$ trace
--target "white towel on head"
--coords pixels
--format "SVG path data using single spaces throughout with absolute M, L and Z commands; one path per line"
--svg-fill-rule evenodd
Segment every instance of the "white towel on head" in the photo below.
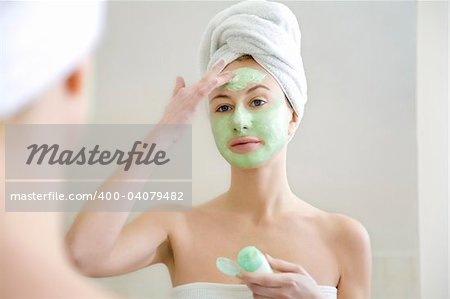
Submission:
M 264 1 L 245 1 L 234 5 L 218 13 L 209 23 L 203 36 L 200 51 L 200 61 L 201 71 L 205 72 L 221 59 L 224 59 L 226 64 L 245 54 L 252 55 L 255 61 L 259 64 L 276 79 L 299 117 L 303 116 L 304 106 L 307 100 L 307 84 L 300 50 L 301 42 L 301 34 L 296 17 L 288 7 L 280 3 Z
M 96 1 L 76 2 L 57 1 L 49 2 L 0 2 L 0 73 L 0 119 L 11 117 L 22 109 L 41 93 L 54 84 L 68 76 L 81 61 L 87 56 L 94 46 L 100 34 L 103 19 L 104 3 Z

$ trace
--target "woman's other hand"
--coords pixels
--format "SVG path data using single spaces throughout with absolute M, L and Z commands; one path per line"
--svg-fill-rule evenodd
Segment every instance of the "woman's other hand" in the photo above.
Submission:
M 273 270 L 278 271 L 278 273 L 254 273 L 241 271 L 242 272 L 236 276 L 241 279 L 251 290 L 255 299 L 265 298 L 282 299 L 324 299 L 316 282 L 307 272 L 302 266 L 279 259 L 274 258 L 266 254 L 267 259 Z
M 195 84 L 187 87 L 183 78 L 181 77 L 177 77 L 172 97 L 166 108 L 160 123 L 164 125 L 169 124 L 187 124 L 197 109 L 200 102 L 212 92 L 216 88 L 230 81 L 235 75 L 230 72 L 225 72 L 221 73 L 225 66 L 224 60 L 220 60 L 204 77 Z

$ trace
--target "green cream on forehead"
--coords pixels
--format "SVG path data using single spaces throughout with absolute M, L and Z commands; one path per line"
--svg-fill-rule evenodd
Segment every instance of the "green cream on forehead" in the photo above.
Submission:
M 245 89 L 249 84 L 260 83 L 265 79 L 266 75 L 256 69 L 248 67 L 244 67 L 236 69 L 231 72 L 237 75 L 229 82 L 223 85 L 223 88 L 232 91 L 239 91 Z

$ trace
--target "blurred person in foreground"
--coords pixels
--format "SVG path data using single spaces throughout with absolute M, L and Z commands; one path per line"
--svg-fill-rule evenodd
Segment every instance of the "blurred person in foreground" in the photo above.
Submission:
M 0 89 L 1 151 L 0 158 L 2 167 L 1 194 L 3 209 L 5 205 L 5 126 L 9 124 L 58 124 L 83 123 L 85 119 L 87 89 L 90 73 L 90 56 L 96 45 L 101 32 L 105 5 L 99 2 L 1 2 L 0 7 L 0 33 L 2 46 L 0 53 Z M 64 252 L 61 228 L 61 214 L 52 212 L 7 212 L 3 210 L 1 242 L 2 270 L 1 278 L 2 282 L 0 298 L 112 298 L 114 297 L 90 283 L 73 269 Z

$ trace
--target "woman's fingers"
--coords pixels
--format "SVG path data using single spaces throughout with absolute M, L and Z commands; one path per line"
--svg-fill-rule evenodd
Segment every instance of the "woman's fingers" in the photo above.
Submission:
M 224 69 L 225 64 L 222 58 L 204 77 L 195 84 L 186 90 L 188 97 L 194 99 L 194 105 L 198 104 L 202 99 L 210 94 L 214 89 L 227 83 L 233 78 L 234 78 L 235 74 L 231 72 L 220 72 Z M 180 90 L 186 87 L 183 77 L 177 77 L 176 83 L 173 92 L 174 98 Z
M 302 266 L 279 259 L 274 258 L 267 254 L 266 255 L 267 259 L 272 268 L 280 272 L 274 273 L 254 273 L 242 271 L 236 276 L 244 281 L 251 291 L 252 291 L 254 298 L 312 298 L 314 294 L 318 295 L 318 289 L 317 284 Z
M 290 272 L 308 275 L 308 274 L 305 269 L 301 266 L 297 264 L 285 261 L 285 260 L 274 258 L 267 254 L 266 253 L 266 257 L 272 269 L 276 270 L 280 272 Z
M 228 72 L 224 72 L 217 76 L 218 80 L 216 88 L 217 87 L 223 85 L 229 82 L 229 81 L 235 77 L 235 74 L 231 72 L 227 71 Z
M 261 286 L 270 287 L 281 287 L 283 283 L 283 279 L 280 275 L 279 273 L 250 273 L 242 271 L 236 276 L 239 278 L 245 281 L 246 284 L 256 284 Z
M 253 295 L 253 299 L 264 299 L 279 298 L 278 293 L 269 288 L 265 288 L 257 285 L 247 285 L 248 288 L 252 291 Z
M 268 261 L 272 268 L 272 269 L 276 270 L 280 272 L 288 272 L 301 274 L 307 277 L 311 280 L 316 284 L 316 282 L 312 276 L 300 265 L 288 262 L 284 260 L 280 259 L 274 258 L 267 254 L 265 254 Z
M 224 61 L 222 58 L 217 64 L 212 67 L 196 85 L 197 85 L 196 91 L 197 90 L 198 90 L 201 96 L 206 96 L 211 91 L 218 86 L 219 81 L 218 78 L 225 65 Z
M 185 87 L 185 82 L 183 78 L 183 77 L 178 76 L 176 79 L 176 81 L 174 89 L 172 94 L 173 96 L 177 94 L 180 89 Z
M 214 75 L 217 75 L 224 69 L 225 65 L 225 61 L 222 59 L 220 59 L 211 69 L 210 73 Z
M 291 293 L 295 293 L 294 290 L 299 288 L 302 283 L 301 281 L 304 276 L 299 274 L 285 273 L 278 273 L 262 274 L 258 275 L 256 274 L 244 274 L 244 278 L 248 287 L 252 292 L 252 293 L 257 295 L 262 296 L 262 298 L 268 297 L 269 298 L 279 298 L 284 294 Z
M 266 287 L 255 284 L 249 283 L 251 284 L 247 284 L 248 287 L 252 292 L 254 296 L 254 298 L 276 298 L 277 295 L 279 295 L 280 290 L 276 288 Z
M 177 77 L 173 91 L 172 99 L 169 103 L 161 120 L 161 124 L 182 123 L 186 123 L 197 109 L 200 102 L 216 88 L 230 81 L 235 75 L 230 72 L 222 72 L 225 66 L 224 60 L 220 60 L 202 79 L 192 86 L 186 87 L 186 83 L 182 77 Z
M 201 100 L 205 97 L 209 95 L 214 89 L 230 81 L 230 80 L 236 75 L 230 72 L 225 73 L 215 77 L 205 77 L 205 79 L 197 83 L 197 87 L 198 99 Z
M 217 65 L 222 67 L 220 68 L 212 69 L 193 87 L 198 96 L 198 100 L 201 101 L 205 97 L 209 95 L 214 89 L 223 85 L 230 81 L 236 75 L 231 72 L 225 72 L 221 73 L 216 71 L 224 69 L 221 65 Z

